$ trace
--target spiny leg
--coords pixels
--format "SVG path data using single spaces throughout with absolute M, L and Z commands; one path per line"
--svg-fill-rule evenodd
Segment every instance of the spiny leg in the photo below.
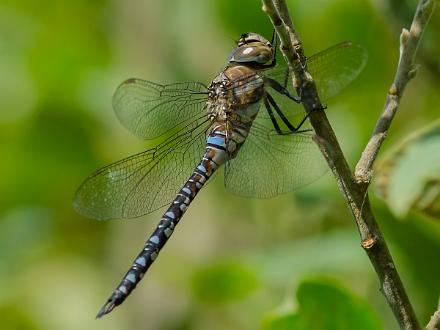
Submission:
M 277 35 L 275 29 L 273 29 L 273 33 L 271 42 L 273 51 L 272 54 L 272 63 L 274 67 L 276 65 L 276 61 L 277 43 Z
M 306 131 L 310 131 L 308 130 L 299 131 L 299 130 L 309 116 L 309 114 L 306 114 L 299 124 L 296 127 L 290 123 L 281 110 L 278 105 L 273 98 L 269 93 L 266 93 L 266 97 L 271 106 L 273 107 L 281 119 L 288 128 L 289 129 L 289 133 L 297 133 Z M 282 134 L 287 134 L 285 133 L 279 133 Z
M 297 96 L 291 94 L 287 88 L 283 86 L 277 81 L 274 79 L 267 77 L 264 78 L 264 79 L 267 84 L 276 91 L 281 94 L 286 96 L 290 99 L 297 103 L 301 103 L 301 98 Z
M 269 104 L 268 103 L 265 96 L 265 105 L 270 117 L 273 124 L 278 134 L 282 135 L 296 133 L 307 132 L 311 129 L 299 130 L 306 120 L 309 117 L 310 113 L 306 114 L 296 128 L 292 125 L 284 115 L 279 107 L 276 103 L 272 96 L 268 93 L 266 93 Z M 288 89 L 287 90 L 288 79 L 290 75 L 290 71 L 289 68 L 286 68 L 286 72 L 284 76 L 283 84 L 280 84 L 277 80 L 267 77 L 264 78 L 265 82 L 276 91 L 292 100 L 297 103 L 301 103 L 301 89 L 299 96 L 292 95 Z M 273 115 L 273 112 L 270 105 L 271 104 L 280 117 L 289 129 L 291 131 L 285 132 L 281 131 L 281 130 Z M 320 110 L 324 110 L 328 107 L 326 105 L 320 108 L 314 109 L 311 111 Z M 305 68 L 307 64 L 307 59 L 306 57 L 303 67 Z
M 285 134 L 280 128 L 274 116 L 273 111 L 267 97 L 264 97 L 264 104 L 266 109 L 268 113 L 272 123 L 275 129 L 279 135 L 283 135 Z
M 271 63 L 263 65 L 260 65 L 260 68 L 263 69 L 267 69 L 271 68 L 275 66 L 277 62 L 276 61 L 276 40 L 277 42 L 276 33 L 274 29 L 271 44 L 272 42 L 272 50 L 273 48 Z

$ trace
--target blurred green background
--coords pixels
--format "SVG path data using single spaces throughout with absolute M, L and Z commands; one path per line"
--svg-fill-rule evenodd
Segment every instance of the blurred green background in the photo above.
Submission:
M 317 182 L 295 193 L 268 200 L 245 199 L 225 193 L 220 174 L 196 199 L 175 234 L 145 278 L 125 303 L 103 319 L 94 320 L 96 313 L 118 283 L 161 216 L 161 210 L 137 220 L 101 222 L 85 219 L 74 212 L 71 203 L 74 192 L 83 179 L 96 168 L 142 150 L 147 146 L 122 128 L 111 109 L 111 96 L 118 84 L 129 77 L 139 77 L 163 83 L 186 80 L 208 82 L 221 70 L 237 36 L 246 31 L 258 32 L 270 38 L 272 31 L 268 19 L 261 11 L 261 1 L 251 0 L 76 1 L 70 0 L 46 1 L 2 0 L 0 9 L 0 328 L 7 329 L 255 329 L 262 327 L 273 329 L 353 329 L 357 323 L 370 324 L 369 329 L 397 329 L 397 324 L 379 291 L 377 277 L 361 247 L 355 225 L 330 173 Z M 328 115 L 351 165 L 355 164 L 380 112 L 398 60 L 398 37 L 402 26 L 409 26 L 416 1 L 331 0 L 303 1 L 290 1 L 294 21 L 309 55 L 340 41 L 353 40 L 368 48 L 369 59 L 366 69 L 352 85 L 328 104 Z M 376 199 L 372 191 L 373 206 L 420 321 L 425 324 L 437 306 L 440 288 L 440 222 L 412 213 L 403 220 L 395 220 L 382 201 Z M 388 148 L 408 134 L 438 118 L 440 106 L 440 14 L 436 12 L 419 51 L 420 71 L 407 90 L 384 149 Z

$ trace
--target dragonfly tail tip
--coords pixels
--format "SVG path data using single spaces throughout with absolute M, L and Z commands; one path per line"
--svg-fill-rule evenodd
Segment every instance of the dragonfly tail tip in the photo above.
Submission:
M 98 319 L 107 314 L 111 312 L 114 308 L 116 306 L 113 300 L 110 300 L 106 302 L 106 303 L 100 310 L 96 316 L 96 319 Z

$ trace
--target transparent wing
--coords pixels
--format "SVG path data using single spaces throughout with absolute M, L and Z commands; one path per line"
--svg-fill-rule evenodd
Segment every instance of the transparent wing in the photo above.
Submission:
M 207 97 L 206 87 L 203 83 L 193 82 L 176 83 L 167 85 L 162 85 L 152 82 L 134 78 L 124 81 L 117 89 L 113 97 L 113 108 L 118 118 L 123 125 L 137 136 L 143 139 L 152 139 L 157 137 L 172 129 L 187 120 L 192 118 L 197 117 L 203 113 Z
M 205 115 L 180 129 L 154 148 L 124 159 L 101 169 L 94 173 L 85 180 L 76 193 L 74 200 L 74 208 L 80 213 L 87 217 L 103 220 L 117 218 L 129 218 L 138 217 L 151 212 L 171 202 L 181 187 L 186 181 L 203 155 L 206 141 L 206 135 L 210 125 Z
M 315 81 L 321 101 L 325 101 L 334 96 L 355 79 L 363 69 L 366 63 L 367 57 L 367 52 L 362 46 L 348 42 L 345 42 L 335 45 L 308 58 L 307 63 L 308 69 Z M 276 80 L 282 84 L 287 83 L 290 88 L 291 82 L 291 78 L 285 62 L 281 60 L 281 63 L 274 68 L 265 72 L 264 75 Z
M 365 66 L 367 59 L 367 52 L 362 46 L 348 42 L 342 42 L 314 55 L 308 60 L 307 65 L 310 73 L 315 80 L 318 90 L 319 96 L 326 100 L 334 96 L 354 80 L 358 76 Z
M 279 135 L 273 130 L 261 124 L 262 120 L 256 119 L 244 144 L 234 159 L 228 159 L 225 168 L 225 185 L 228 190 L 236 194 L 248 197 L 268 198 L 292 191 L 310 183 L 322 176 L 328 168 L 322 155 L 308 133 L 301 133 L 285 135 Z

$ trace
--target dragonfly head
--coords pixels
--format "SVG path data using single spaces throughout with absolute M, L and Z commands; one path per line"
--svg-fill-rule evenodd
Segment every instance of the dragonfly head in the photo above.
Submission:
M 237 47 L 233 50 L 228 60 L 230 64 L 235 63 L 248 64 L 256 66 L 260 65 L 264 65 L 272 62 L 274 50 L 273 47 L 269 41 L 260 35 L 256 33 L 249 32 L 242 35 L 241 36 L 237 43 Z
M 237 42 L 237 46 L 239 47 L 244 45 L 247 44 L 255 42 L 260 42 L 266 45 L 271 45 L 269 41 L 262 36 L 256 33 L 250 32 L 248 32 L 241 35 L 240 38 Z

